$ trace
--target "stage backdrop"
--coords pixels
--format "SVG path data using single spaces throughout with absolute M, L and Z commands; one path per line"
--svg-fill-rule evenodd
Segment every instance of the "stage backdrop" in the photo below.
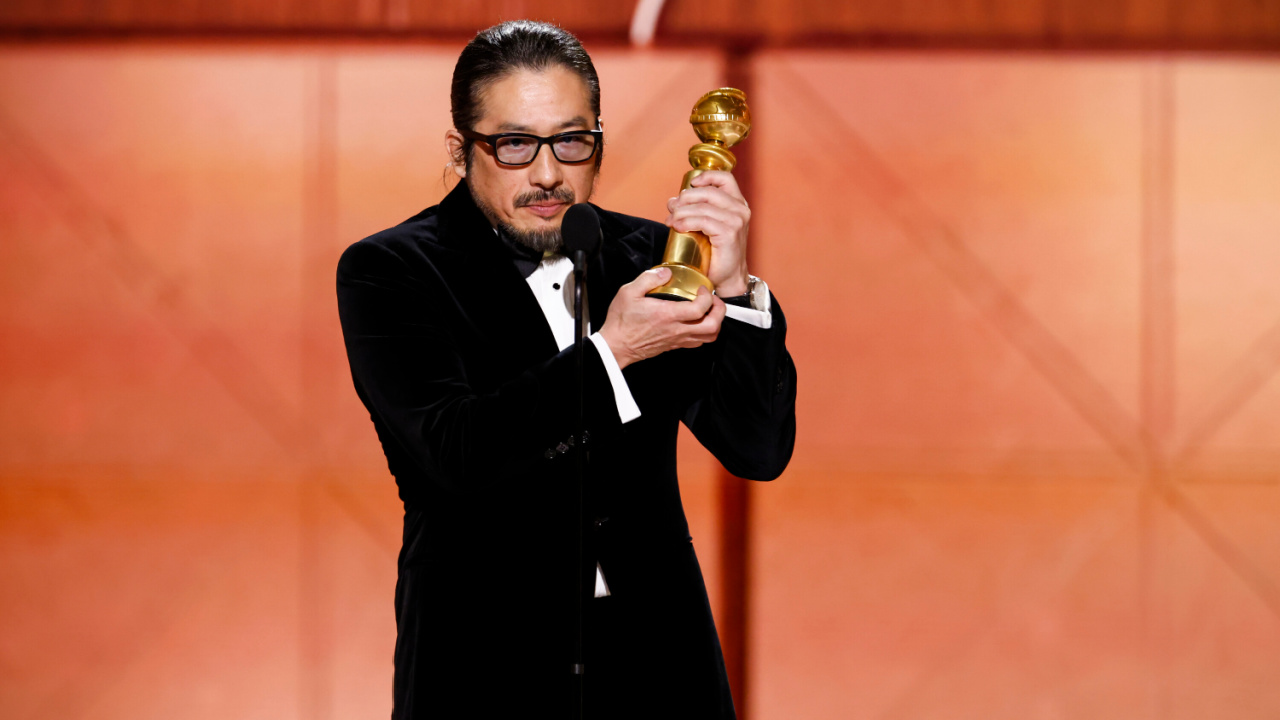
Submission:
M 750 718 L 1267 718 L 1280 703 L 1280 385 L 1280 62 L 1264 59 L 771 51 L 752 58 L 755 265 L 786 307 L 800 380 L 800 435 L 793 467 L 776 483 L 752 488 Z M 393 590 L 401 511 L 370 425 L 349 384 L 336 316 L 332 270 L 342 247 L 434 203 L 446 190 L 442 144 L 454 45 L 85 42 L 0 47 L 0 715 L 9 718 L 337 718 L 385 716 L 390 707 Z M 714 53 L 591 48 L 601 70 L 608 141 L 600 204 L 657 219 L 686 166 L 688 105 L 726 75 Z M 714 468 L 703 454 L 688 451 L 681 471 L 697 547 L 715 588 Z

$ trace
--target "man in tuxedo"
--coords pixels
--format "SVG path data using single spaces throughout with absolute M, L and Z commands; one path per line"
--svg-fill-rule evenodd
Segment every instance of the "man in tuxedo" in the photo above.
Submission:
M 718 639 L 680 500 L 674 456 L 680 421 L 734 474 L 759 481 L 776 478 L 788 463 L 794 442 L 795 368 L 785 347 L 785 319 L 766 285 L 748 273 L 746 258 L 749 210 L 731 174 L 709 171 L 668 204 L 667 226 L 707 233 L 714 247 L 709 276 L 718 290 L 684 303 L 646 297 L 668 274 L 648 269 L 662 261 L 666 225 L 599 209 L 604 244 L 589 269 L 591 336 L 584 346 L 586 431 L 577 436 L 570 262 L 561 255 L 560 223 L 568 206 L 590 199 L 603 156 L 597 72 L 576 38 L 555 26 L 519 20 L 484 30 L 463 50 L 454 72 L 451 103 L 454 126 L 445 139 L 459 183 L 439 205 L 349 247 L 338 265 L 338 300 L 355 388 L 370 413 L 406 510 L 395 601 L 397 624 L 393 718 L 568 716 L 577 562 L 576 453 L 588 452 L 587 531 L 596 571 L 593 597 L 586 599 L 586 706 L 589 717 L 733 718 L 734 714 Z

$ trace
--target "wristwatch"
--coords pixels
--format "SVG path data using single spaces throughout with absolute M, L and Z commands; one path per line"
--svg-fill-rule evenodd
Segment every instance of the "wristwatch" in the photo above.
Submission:
M 748 275 L 747 288 L 747 292 L 743 294 L 735 296 L 721 298 L 725 303 L 745 308 L 756 309 L 756 290 L 761 281 L 756 276 Z

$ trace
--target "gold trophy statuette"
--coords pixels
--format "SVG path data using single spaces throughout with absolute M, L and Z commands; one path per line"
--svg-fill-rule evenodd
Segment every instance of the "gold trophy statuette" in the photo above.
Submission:
M 698 100 L 692 111 L 690 122 L 701 142 L 691 147 L 688 156 L 692 169 L 684 177 L 681 190 L 688 189 L 692 180 L 707 170 L 733 171 L 737 159 L 728 149 L 746 137 L 751 127 L 750 113 L 743 92 L 733 88 L 721 88 L 707 93 Z M 707 276 L 710 264 L 712 246 L 707 236 L 700 232 L 679 232 L 671 227 L 662 263 L 658 267 L 670 268 L 671 278 L 667 283 L 651 291 L 647 295 L 672 300 L 694 300 L 700 285 L 714 292 L 714 286 Z

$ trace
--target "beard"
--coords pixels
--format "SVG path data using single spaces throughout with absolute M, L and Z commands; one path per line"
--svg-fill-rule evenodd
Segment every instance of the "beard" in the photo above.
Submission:
M 473 201 L 494 227 L 511 239 L 521 245 L 539 252 L 562 252 L 563 242 L 560 226 L 530 230 L 519 229 L 501 220 L 494 209 L 473 193 Z M 575 200 L 575 196 L 571 188 L 561 186 L 549 191 L 529 191 L 516 197 L 513 204 L 516 208 L 550 201 L 561 202 L 571 206 Z
M 521 230 L 506 223 L 499 222 L 497 225 L 500 231 L 512 240 L 526 247 L 539 252 L 561 252 L 563 247 L 563 239 L 559 228 L 548 228 L 536 230 Z

